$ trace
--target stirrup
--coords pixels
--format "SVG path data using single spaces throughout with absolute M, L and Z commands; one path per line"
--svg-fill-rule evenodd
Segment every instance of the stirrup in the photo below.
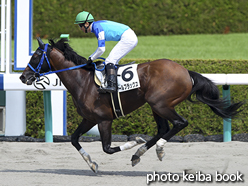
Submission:
M 107 87 L 103 88 L 103 86 L 101 89 L 106 92 L 111 93 L 115 92 L 116 90 L 116 88 L 114 87 Z
M 111 87 L 112 86 L 108 87 L 109 86 L 105 87 L 101 86 L 98 88 L 98 92 L 101 93 L 108 93 L 106 92 L 111 93 L 112 93 L 116 91 L 116 87 L 115 86 Z

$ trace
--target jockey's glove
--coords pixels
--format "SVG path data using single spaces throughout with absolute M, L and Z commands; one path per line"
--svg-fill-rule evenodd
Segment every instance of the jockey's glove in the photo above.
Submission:
M 87 64 L 91 64 L 93 61 L 92 62 L 91 57 L 89 57 L 87 61 Z

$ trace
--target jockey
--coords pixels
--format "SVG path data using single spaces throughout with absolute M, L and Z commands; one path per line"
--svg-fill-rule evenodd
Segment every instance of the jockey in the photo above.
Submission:
M 73 24 L 78 24 L 81 30 L 87 33 L 91 32 L 95 34 L 95 35 L 98 40 L 98 47 L 94 53 L 88 57 L 88 63 L 90 63 L 102 55 L 105 51 L 105 41 L 119 41 L 112 50 L 109 55 L 105 60 L 107 77 L 107 87 L 102 89 L 111 93 L 116 90 L 116 71 L 115 64 L 118 64 L 119 61 L 133 49 L 134 49 L 138 42 L 137 36 L 131 28 L 123 24 L 107 20 L 95 21 L 93 17 L 89 12 L 84 11 L 79 13 L 76 17 L 75 23 Z

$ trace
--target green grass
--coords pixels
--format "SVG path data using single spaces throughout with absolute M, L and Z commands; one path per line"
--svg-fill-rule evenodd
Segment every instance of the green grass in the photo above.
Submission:
M 145 58 L 154 59 L 162 58 L 173 59 L 248 59 L 248 33 L 240 33 L 238 34 L 223 34 L 209 35 L 205 34 L 199 35 L 186 35 L 164 36 L 139 36 L 138 38 L 139 42 L 135 49 L 130 52 L 125 58 L 134 59 L 147 59 Z M 95 37 L 91 38 L 83 38 L 84 34 L 82 32 L 82 38 L 70 38 L 70 44 L 73 49 L 81 55 L 87 58 L 96 50 L 97 46 L 97 41 Z M 106 58 L 111 50 L 117 42 L 106 42 L 106 52 L 101 56 Z M 38 46 L 37 41 L 34 39 L 33 46 L 34 51 Z M 45 39 L 44 42 L 48 42 Z

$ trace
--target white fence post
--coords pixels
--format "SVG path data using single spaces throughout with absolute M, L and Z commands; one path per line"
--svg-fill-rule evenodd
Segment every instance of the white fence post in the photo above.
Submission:
M 12 37 L 11 20 L 11 0 L 7 0 L 7 6 L 6 23 L 6 66 L 5 73 L 10 74 L 8 73 L 12 72 Z
M 5 26 L 5 11 L 6 7 L 5 4 L 5 0 L 1 0 L 1 71 L 5 71 L 5 35 L 6 31 Z

